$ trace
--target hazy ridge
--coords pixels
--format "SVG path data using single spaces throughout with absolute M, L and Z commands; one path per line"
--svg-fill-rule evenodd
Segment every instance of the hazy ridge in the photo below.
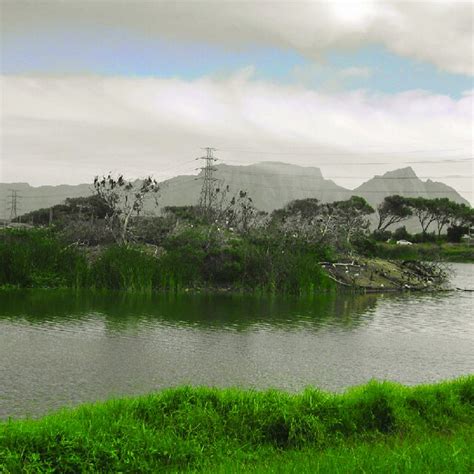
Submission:
M 316 167 L 306 167 L 278 162 L 262 162 L 250 165 L 238 166 L 223 164 L 217 165 L 216 176 L 221 184 L 230 185 L 230 195 L 244 189 L 251 196 L 256 207 L 262 210 L 270 211 L 283 206 L 292 200 L 312 197 L 327 202 L 346 199 L 353 195 L 361 196 L 374 206 L 381 202 L 385 196 L 396 194 L 412 197 L 419 196 L 429 198 L 446 197 L 458 203 L 470 204 L 455 189 L 443 183 L 429 180 L 425 181 L 418 178 L 412 168 L 408 167 L 390 171 L 382 175 L 377 175 L 353 190 L 345 188 L 324 177 L 320 169 Z M 8 210 L 12 188 L 18 190 L 18 208 L 20 214 L 62 203 L 67 197 L 87 196 L 93 193 L 92 184 L 46 186 L 33 187 L 26 183 L 0 183 L 0 217 L 8 218 L 10 214 Z M 200 176 L 182 175 L 162 182 L 162 188 L 159 206 L 195 204 L 198 200 L 201 186 Z

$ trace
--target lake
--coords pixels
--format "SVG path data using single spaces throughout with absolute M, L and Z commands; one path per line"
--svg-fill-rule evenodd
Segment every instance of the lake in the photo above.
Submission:
M 310 385 L 333 391 L 364 383 L 373 378 L 416 384 L 444 380 L 474 372 L 474 293 L 456 291 L 433 294 L 413 294 L 319 295 L 310 299 L 224 295 L 138 295 L 119 293 L 76 292 L 64 290 L 14 290 L 0 292 L 0 418 L 38 416 L 60 407 L 121 396 L 142 394 L 167 387 L 185 384 L 226 387 L 232 386 L 262 389 L 272 387 L 296 392 Z M 453 264 L 453 286 L 474 289 L 474 264 Z

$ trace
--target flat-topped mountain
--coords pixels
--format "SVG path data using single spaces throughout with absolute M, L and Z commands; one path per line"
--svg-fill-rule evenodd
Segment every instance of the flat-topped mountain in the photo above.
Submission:
M 234 166 L 223 164 L 216 166 L 217 170 L 215 174 L 220 186 L 229 185 L 231 194 L 242 190 L 247 191 L 252 198 L 255 206 L 260 210 L 271 211 L 282 206 L 295 199 L 314 197 L 326 202 L 350 198 L 350 191 L 329 180 L 324 179 L 319 168 L 307 167 L 275 162 L 264 162 L 245 166 Z M 180 176 L 164 182 L 160 200 L 163 206 L 192 204 L 198 201 L 202 182 L 198 177 Z
M 374 206 L 381 202 L 385 196 L 396 194 L 413 197 L 419 196 L 428 198 L 445 197 L 457 202 L 469 204 L 455 189 L 443 183 L 419 179 L 411 167 L 394 170 L 373 178 L 353 190 L 342 187 L 330 180 L 324 178 L 319 168 L 301 166 L 278 162 L 262 162 L 250 165 L 238 166 L 222 164 L 216 166 L 217 170 L 215 174 L 220 186 L 229 185 L 231 194 L 244 190 L 251 196 L 256 207 L 262 210 L 270 211 L 283 206 L 294 199 L 315 198 L 325 202 L 347 199 L 352 195 L 358 195 L 363 197 Z M 62 202 L 68 197 L 86 196 L 92 194 L 92 186 L 88 184 L 33 187 L 25 183 L 14 183 L 8 184 L 0 183 L 0 199 L 3 205 L 0 211 L 0 217 L 9 218 L 7 207 L 11 201 L 11 189 L 18 190 L 18 209 L 21 214 L 37 209 L 49 207 Z M 202 182 L 199 175 L 181 175 L 163 182 L 160 197 L 160 206 L 194 204 L 198 202 Z

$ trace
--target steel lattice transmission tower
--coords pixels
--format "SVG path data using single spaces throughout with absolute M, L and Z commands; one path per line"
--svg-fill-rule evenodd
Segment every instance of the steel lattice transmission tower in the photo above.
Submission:
M 217 169 L 214 165 L 214 163 L 219 160 L 213 156 L 213 152 L 217 149 L 209 147 L 206 147 L 206 156 L 199 157 L 198 160 L 204 160 L 204 166 L 200 168 L 203 172 L 202 176 L 199 178 L 203 180 L 202 184 L 199 205 L 199 207 L 206 216 L 210 216 L 214 207 L 216 199 L 216 189 L 215 184 L 217 180 L 214 176 L 214 174 Z
M 11 198 L 10 207 L 9 205 L 8 209 L 10 212 L 10 221 L 11 221 L 15 220 L 18 216 L 18 200 L 21 198 L 18 194 L 18 190 L 13 189 L 9 191 L 11 191 L 10 200 Z

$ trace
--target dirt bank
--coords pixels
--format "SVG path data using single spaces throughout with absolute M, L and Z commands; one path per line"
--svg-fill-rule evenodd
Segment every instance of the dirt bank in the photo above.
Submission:
M 414 261 L 391 261 L 375 258 L 365 258 L 359 257 L 354 260 L 336 263 L 322 262 L 321 264 L 331 278 L 341 286 L 366 291 L 402 291 L 406 290 L 417 291 L 436 291 L 446 289 L 447 273 L 446 269 L 437 264 Z

